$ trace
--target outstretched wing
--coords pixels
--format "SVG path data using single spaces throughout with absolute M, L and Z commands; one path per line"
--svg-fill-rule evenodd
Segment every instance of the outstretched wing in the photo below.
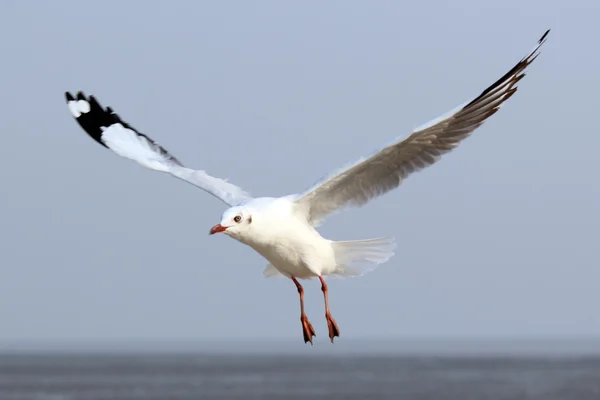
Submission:
M 210 176 L 205 171 L 189 169 L 157 143 L 125 122 L 109 107 L 103 108 L 93 96 L 86 96 L 80 91 L 75 96 L 66 91 L 65 95 L 68 107 L 72 115 L 87 134 L 103 146 L 111 150 L 118 155 L 134 161 L 149 169 L 168 173 L 206 191 L 231 206 L 250 199 L 249 195 L 239 187 L 224 180 Z
M 516 83 L 524 77 L 526 68 L 537 58 L 539 47 L 545 42 L 549 29 L 539 40 L 533 50 L 502 77 L 472 100 L 458 107 L 447 114 L 430 122 L 415 130 L 404 140 L 397 140 L 368 157 L 364 158 L 325 177 L 308 190 L 298 195 L 295 203 L 312 224 L 316 225 L 329 214 L 342 208 L 352 206 L 357 207 L 365 204 L 372 199 L 396 188 L 411 174 L 435 163 L 441 156 L 454 148 L 500 108 L 504 102 L 517 91 Z

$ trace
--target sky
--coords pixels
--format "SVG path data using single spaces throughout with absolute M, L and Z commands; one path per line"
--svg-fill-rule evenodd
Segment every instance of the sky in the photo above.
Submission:
M 191 185 L 123 159 L 89 139 L 72 118 L 64 102 L 64 92 L 82 90 L 114 109 L 123 119 L 164 146 L 183 163 L 238 184 L 256 196 L 278 196 L 303 191 L 323 175 L 370 152 L 479 94 L 528 53 L 546 29 L 552 29 L 538 59 L 531 65 L 516 94 L 474 134 L 435 165 L 409 177 L 399 188 L 359 208 L 331 216 L 319 232 L 336 241 L 394 235 L 399 245 L 393 258 L 365 277 L 329 280 L 331 311 L 341 331 L 340 342 L 363 338 L 488 337 L 507 338 L 581 336 L 600 337 L 600 266 L 597 253 L 600 223 L 599 136 L 595 118 L 600 82 L 596 27 L 600 3 L 592 1 L 422 1 L 418 2 L 368 1 L 289 2 L 259 1 L 84 2 L 68 0 L 53 2 L 23 0 L 0 2 L 1 96 L 0 223 L 0 345 L 51 342 L 286 340 L 303 347 L 297 292 L 291 280 L 262 276 L 267 262 L 251 249 L 225 236 L 207 234 L 225 209 L 224 203 Z M 307 314 L 317 333 L 316 342 L 329 342 L 319 282 L 304 283 Z

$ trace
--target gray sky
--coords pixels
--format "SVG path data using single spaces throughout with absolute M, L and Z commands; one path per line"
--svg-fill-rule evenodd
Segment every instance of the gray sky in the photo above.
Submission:
M 600 72 L 596 28 L 600 3 L 592 1 L 416 2 L 383 1 L 275 2 L 128 1 L 72 2 L 8 1 L 0 3 L 2 166 L 0 297 L 0 342 L 62 340 L 198 340 L 218 338 L 290 338 L 298 346 L 303 346 L 296 289 L 288 279 L 265 279 L 261 273 L 267 262 L 252 250 L 224 236 L 208 236 L 208 229 L 218 222 L 224 205 L 199 189 L 116 156 L 88 138 L 69 115 L 62 92 L 82 90 L 114 108 L 128 123 L 155 139 L 186 164 L 229 179 L 257 195 L 283 195 L 304 189 L 325 173 L 355 159 L 468 100 L 501 76 L 529 51 L 547 27 L 553 31 L 515 96 L 468 140 L 434 166 L 410 177 L 400 188 L 360 209 L 332 216 L 320 230 L 328 238 L 343 240 L 393 234 L 400 245 L 394 258 L 365 277 L 330 281 L 331 308 L 341 330 L 340 341 L 363 337 L 462 336 L 600 335 L 600 266 L 596 257 L 600 212 L 597 112 Z M 319 283 L 305 283 L 307 312 L 317 332 L 317 341 L 328 341 Z

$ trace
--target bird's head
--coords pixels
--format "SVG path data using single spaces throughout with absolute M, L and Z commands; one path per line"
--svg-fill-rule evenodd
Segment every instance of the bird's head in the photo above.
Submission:
M 221 222 L 211 228 L 210 235 L 221 232 L 238 240 L 242 239 L 249 234 L 252 228 L 252 221 L 253 223 L 252 213 L 250 209 L 243 207 L 238 206 L 227 209 L 222 215 Z

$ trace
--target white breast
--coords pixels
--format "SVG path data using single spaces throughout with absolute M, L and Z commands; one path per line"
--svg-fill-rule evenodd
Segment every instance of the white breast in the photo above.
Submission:
M 331 272 L 335 269 L 335 261 L 333 249 L 329 240 L 325 239 L 313 228 L 306 223 L 295 218 L 291 218 L 282 223 L 278 224 L 276 228 L 270 231 L 269 240 L 265 240 L 258 243 L 248 243 L 251 247 L 264 257 L 278 270 L 286 276 L 294 276 L 298 278 L 308 278 Z

